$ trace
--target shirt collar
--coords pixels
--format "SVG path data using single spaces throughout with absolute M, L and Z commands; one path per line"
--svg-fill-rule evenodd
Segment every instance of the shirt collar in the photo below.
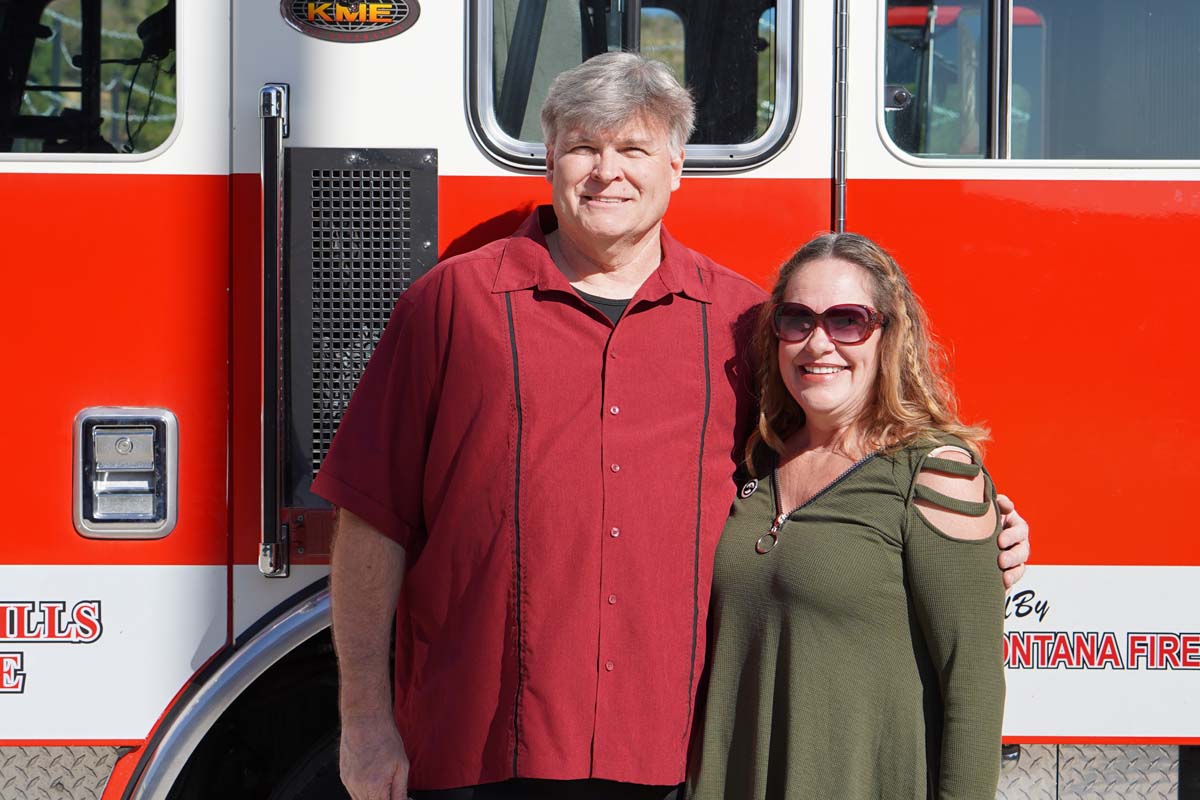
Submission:
M 664 226 L 660 230 L 660 236 L 663 258 L 657 270 L 648 278 L 640 291 L 645 299 L 656 300 L 667 294 L 681 294 L 699 302 L 711 303 L 709 289 L 702 280 L 695 254 L 676 240 Z
M 573 291 L 569 283 L 550 257 L 544 234 L 558 228 L 552 206 L 539 206 L 510 237 L 501 257 L 492 291 L 500 293 L 535 287 L 540 290 Z M 664 226 L 659 230 L 663 257 L 658 268 L 646 280 L 635 297 L 640 300 L 655 301 L 669 294 L 681 294 L 700 302 L 711 303 L 709 291 L 702 279 L 693 254 L 671 236 Z

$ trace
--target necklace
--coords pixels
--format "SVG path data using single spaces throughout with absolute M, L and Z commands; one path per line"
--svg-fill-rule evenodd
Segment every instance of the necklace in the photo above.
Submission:
M 864 456 L 850 466 L 832 481 L 802 503 L 790 511 L 784 512 L 781 507 L 779 472 L 778 463 L 773 469 L 771 475 L 771 487 L 776 515 L 769 530 L 756 539 L 755 552 L 761 555 L 765 555 L 775 548 L 779 541 L 782 528 L 792 516 L 828 492 L 858 468 L 877 455 L 880 451 L 874 451 Z

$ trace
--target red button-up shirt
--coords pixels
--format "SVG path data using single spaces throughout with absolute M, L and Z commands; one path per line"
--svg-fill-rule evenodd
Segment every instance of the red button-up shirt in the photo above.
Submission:
M 397 617 L 396 719 L 411 761 L 412 788 L 438 789 L 524 777 L 558 779 L 597 778 L 666 785 L 683 780 L 696 688 L 703 664 L 705 623 L 714 550 L 734 494 L 732 475 L 750 413 L 748 370 L 735 346 L 764 295 L 755 285 L 662 234 L 663 262 L 641 287 L 616 326 L 578 296 L 548 255 L 542 230 L 556 226 L 551 208 L 543 208 L 511 237 L 442 263 L 403 294 L 340 426 L 313 490 L 358 515 L 404 546 L 410 558 Z

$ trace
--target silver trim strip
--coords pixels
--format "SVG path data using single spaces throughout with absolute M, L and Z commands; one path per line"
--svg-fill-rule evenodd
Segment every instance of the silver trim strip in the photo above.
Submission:
M 297 605 L 262 629 L 233 653 L 182 707 L 175 709 L 175 715 L 162 735 L 150 744 L 154 749 L 148 755 L 149 761 L 129 796 L 133 800 L 147 800 L 164 797 L 205 735 L 220 716 L 253 682 L 282 657 L 330 625 L 330 590 L 326 588 Z
M 985 124 L 986 138 L 983 158 L 996 159 L 1000 157 L 1001 148 L 1000 131 L 1001 120 L 1000 113 L 1001 104 L 1000 96 L 1004 89 L 1004 78 L 1001 73 L 1000 60 L 1003 19 L 1001 7 L 1003 3 L 994 0 L 991 4 L 988 38 L 986 45 L 988 54 L 987 67 L 987 107 Z
M 793 97 L 798 97 L 798 29 L 796 25 L 798 0 L 776 0 L 776 103 L 771 123 L 762 136 L 748 143 L 724 145 L 701 144 L 688 146 L 685 168 L 709 171 L 724 171 L 744 169 L 755 165 L 774 153 L 794 128 L 793 121 L 798 117 L 799 101 L 793 109 Z M 523 170 L 542 170 L 546 154 L 544 143 L 518 140 L 501 129 L 495 114 L 495 92 L 491 78 L 494 54 L 493 31 L 493 4 L 488 0 L 474 0 L 471 21 L 473 29 L 470 43 L 474 52 L 472 75 L 468 77 L 470 92 L 469 96 L 478 124 L 472 126 L 482 145 L 504 165 Z
M 999 138 L 997 153 L 999 159 L 1011 159 L 1011 133 L 1012 115 L 1011 111 L 1012 91 L 1012 71 L 1011 67 L 1013 28 L 1013 0 L 999 0 L 1001 22 L 999 52 L 998 79 L 1000 86 L 997 114 L 999 122 L 997 131 Z
M 848 0 L 837 0 L 835 11 L 834 105 L 833 112 L 833 191 L 832 228 L 835 233 L 845 232 L 847 169 L 848 54 Z

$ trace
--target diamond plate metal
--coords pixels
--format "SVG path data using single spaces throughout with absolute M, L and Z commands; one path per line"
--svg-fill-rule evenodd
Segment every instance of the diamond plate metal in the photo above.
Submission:
M 997 795 L 998 800 L 1057 800 L 1057 748 L 1052 745 L 1022 745 L 1019 761 L 1013 762 L 1002 762 L 1001 775 Z
M 99 800 L 116 763 L 122 748 L 114 747 L 65 747 L 0 747 L 0 797 L 4 800 Z
M 1064 745 L 1059 748 L 1059 769 L 1060 797 L 1082 800 L 1123 800 L 1128 797 L 1149 800 L 1175 800 L 1178 796 L 1178 748 L 1163 746 L 1078 746 Z
M 1179 796 L 1179 752 L 1177 747 L 1161 746 L 1127 746 L 1035 745 L 1022 747 L 1019 762 L 1003 764 L 997 798 L 1004 800 L 1176 800 Z

